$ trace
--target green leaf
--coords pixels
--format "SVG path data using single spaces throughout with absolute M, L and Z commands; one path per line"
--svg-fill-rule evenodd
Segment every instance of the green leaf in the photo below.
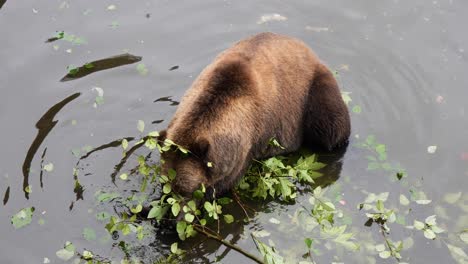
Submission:
M 460 259 L 460 258 L 464 259 L 468 259 L 468 255 L 460 248 L 455 246 L 448 243 L 446 243 L 447 246 L 450 251 L 452 256 L 456 259 Z M 462 263 L 464 262 L 459 262 Z
M 385 209 L 382 201 L 380 200 L 378 200 L 376 204 L 376 209 L 379 211 L 383 211 Z
M 172 244 L 171 245 L 171 249 L 170 247 L 171 253 L 176 254 L 178 249 L 178 243 L 176 242 Z
M 425 229 L 424 232 L 424 236 L 428 239 L 434 239 L 436 238 L 436 234 L 430 229 Z
M 383 144 L 378 144 L 375 148 L 376 152 L 379 154 L 379 158 L 381 161 L 386 160 L 387 155 L 386 152 L 386 146 Z
M 409 237 L 403 240 L 403 249 L 407 250 L 409 249 L 414 245 L 414 241 L 412 237 Z
M 124 236 L 130 234 L 131 232 L 130 224 L 124 224 L 121 231 L 122 231 L 122 233 Z
M 43 166 L 43 170 L 47 172 L 49 172 L 53 171 L 54 167 L 53 163 L 49 163 L 51 162 L 48 163 Z
M 431 200 L 417 200 L 415 201 L 417 204 L 424 205 L 431 203 Z
M 96 239 L 96 235 L 95 231 L 91 228 L 84 228 L 82 233 L 85 240 L 86 239 L 88 241 L 92 241 Z
M 214 209 L 213 205 L 207 201 L 204 203 L 204 207 L 207 212 L 212 212 Z
M 269 145 L 271 145 L 275 147 L 277 147 L 281 149 L 286 149 L 274 138 L 270 138 L 269 143 Z
M 396 175 L 397 179 L 400 180 L 403 178 L 404 174 L 403 172 L 397 172 Z
M 415 219 L 413 225 L 417 230 L 421 230 L 424 229 L 425 225 L 424 223 L 416 220 Z
M 445 195 L 444 196 L 444 201 L 450 204 L 454 204 L 455 203 L 461 198 L 462 192 L 459 192 L 455 193 L 448 193 Z
M 102 212 L 100 212 L 96 214 L 96 219 L 100 221 L 103 221 L 109 219 L 111 215 L 108 213 L 104 211 Z
M 82 254 L 82 256 L 85 260 L 89 260 L 93 259 L 94 256 L 93 256 L 92 252 L 85 250 L 84 250 Z
M 222 205 L 226 205 L 232 202 L 232 199 L 227 197 L 224 197 L 217 199 L 217 203 Z
M 144 121 L 142 120 L 138 120 L 137 125 L 138 132 L 139 131 L 142 133 L 144 131 L 145 125 Z
M 184 217 L 185 221 L 189 222 L 187 223 L 192 223 L 195 217 L 194 215 L 190 213 L 186 213 Z
M 178 203 L 174 203 L 171 208 L 171 210 L 174 216 L 176 216 L 179 214 L 181 207 L 180 209 L 180 204 Z
M 436 225 L 436 215 L 432 215 L 430 216 L 425 219 L 425 223 L 430 226 Z
M 181 240 L 185 240 L 185 231 L 187 227 L 187 223 L 183 221 L 179 221 L 176 225 L 176 230 Z
M 121 196 L 117 193 L 115 192 L 111 192 L 113 193 L 102 193 L 99 195 L 98 195 L 96 199 L 100 202 L 106 202 L 114 199 Z
M 434 225 L 435 226 L 431 226 L 431 230 L 435 233 L 437 234 L 445 232 L 444 231 L 443 229 L 439 227 Z
M 158 131 L 153 131 L 149 133 L 148 132 L 148 136 L 153 137 L 159 137 L 159 135 L 160 135 Z
M 224 216 L 224 221 L 228 224 L 232 223 L 234 221 L 234 217 L 232 215 L 228 214 L 227 214 L 225 215 Z
M 163 189 L 163 193 L 168 194 L 171 192 L 171 185 L 170 183 L 166 183 L 165 185 L 164 183 Z
M 380 168 L 381 167 L 380 163 L 376 162 L 369 162 L 367 168 L 367 170 L 375 170 Z
M 267 264 L 284 264 L 285 262 L 283 257 L 279 255 L 273 247 L 270 247 L 258 240 L 253 234 L 252 237 L 254 241 L 257 248 L 263 257 L 264 263 Z
M 304 241 L 308 249 L 311 249 L 313 241 L 312 239 L 308 238 L 307 237 Z
M 350 96 L 350 93 L 352 92 L 346 92 L 342 91 L 341 93 L 343 101 L 344 101 L 346 105 L 350 105 L 349 104 L 352 100 Z
M 176 176 L 176 172 L 175 170 L 171 168 L 171 169 L 168 170 L 168 175 L 169 179 L 174 180 Z
M 389 251 L 383 251 L 379 253 L 379 255 L 382 259 L 386 259 L 390 257 L 391 256 L 391 252 Z
M 128 175 L 125 173 L 122 174 L 118 177 L 122 180 L 127 180 L 128 179 Z
M 130 208 L 130 210 L 133 214 L 137 214 L 142 211 L 143 208 L 141 204 L 139 204 L 134 208 Z
M 157 143 L 156 139 L 152 138 L 148 138 L 145 142 L 145 146 L 149 149 L 152 150 L 156 148 L 157 147 Z
M 153 207 L 148 214 L 147 218 L 149 219 L 154 218 L 157 220 L 161 220 L 162 218 L 166 213 L 169 207 L 163 207 L 159 205 L 155 205 L 157 206 L 153 206 Z
M 65 261 L 66 261 L 72 258 L 75 254 L 75 247 L 71 242 L 67 241 L 65 244 L 64 248 L 61 249 L 56 252 L 56 256 L 61 259 Z
M 404 205 L 405 206 L 409 205 L 410 201 L 409 200 L 405 195 L 401 194 L 400 193 L 399 201 L 400 199 L 400 204 Z
M 382 252 L 386 250 L 384 249 L 386 249 L 384 244 L 379 244 L 375 246 L 375 250 L 378 252 Z
M 358 114 L 362 112 L 362 110 L 360 106 L 359 105 L 355 105 L 352 109 L 352 113 L 353 112 Z
M 465 232 L 462 232 L 459 236 L 461 240 L 467 244 L 468 244 L 468 231 L 463 231 Z
M 140 63 L 138 63 L 136 68 L 139 74 L 145 76 L 143 75 L 147 75 L 148 71 L 148 70 L 145 65 L 146 64 Z
M 277 225 L 281 223 L 280 220 L 277 219 L 272 217 L 272 218 L 269 219 L 269 222 L 274 224 L 278 224 Z
M 34 207 L 28 207 L 20 210 L 19 212 L 12 216 L 11 221 L 15 229 L 18 229 L 30 224 L 32 220 L 33 213 L 35 209 Z

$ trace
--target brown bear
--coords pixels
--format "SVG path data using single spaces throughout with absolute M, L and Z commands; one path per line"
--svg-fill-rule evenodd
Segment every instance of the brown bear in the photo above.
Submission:
M 333 75 L 305 43 L 295 38 L 271 33 L 261 33 L 241 41 L 217 56 L 212 63 L 205 68 L 184 95 L 177 110 L 166 131 L 161 134 L 162 139 L 167 138 L 190 151 L 189 156 L 175 151 L 163 152 L 163 173 L 172 167 L 176 172 L 176 178 L 173 184 L 173 189 L 187 197 L 202 184 L 214 188 L 217 194 L 224 192 L 232 187 L 247 170 L 253 159 L 262 159 L 276 155 L 296 151 L 303 143 L 331 150 L 347 143 L 350 132 L 350 120 L 348 111 Z M 268 143 L 273 137 L 285 148 L 275 147 Z

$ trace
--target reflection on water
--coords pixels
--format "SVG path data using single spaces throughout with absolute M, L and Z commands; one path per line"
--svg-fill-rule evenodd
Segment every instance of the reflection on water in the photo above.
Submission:
M 96 72 L 113 68 L 121 66 L 138 62 L 142 60 L 142 57 L 126 53 L 127 54 L 123 54 L 107 58 L 90 62 L 78 68 L 70 69 L 70 72 L 66 75 L 59 81 L 63 82 L 78 79 L 93 73 Z
M 32 161 L 35 155 L 42 143 L 55 126 L 58 121 L 54 119 L 57 113 L 66 105 L 80 96 L 80 93 L 74 93 L 68 97 L 51 107 L 39 120 L 35 125 L 38 130 L 38 132 L 35 138 L 31 144 L 25 158 L 22 166 L 23 178 L 23 190 L 26 198 L 29 199 L 29 192 L 26 191 L 26 189 L 29 185 L 29 173 L 31 166 Z M 45 155 L 45 151 L 44 149 L 43 155 Z
M 10 186 L 8 186 L 5 192 L 3 200 L 3 205 L 6 205 L 9 199 L 10 191 Z
M 76 168 L 79 168 L 79 165 L 81 161 L 87 158 L 92 154 L 98 151 L 106 149 L 111 148 L 121 147 L 122 141 L 124 139 L 130 142 L 134 140 L 134 137 L 124 137 L 126 138 L 121 138 L 102 145 L 91 150 L 84 155 L 80 157 L 76 164 Z M 143 142 L 136 144 L 126 151 L 126 154 L 118 164 L 114 166 L 114 170 L 111 176 L 112 181 L 115 185 L 115 180 L 116 176 L 120 171 L 120 170 L 125 164 L 128 159 L 131 155 L 135 151 L 143 145 Z
M 0 0 L 0 10 L 6 2 L 8 0 Z
M 153 101 L 156 102 L 168 102 L 172 103 L 169 105 L 174 106 L 179 105 L 180 102 L 176 101 L 172 99 L 172 96 L 165 96 L 167 97 L 162 97 L 155 100 Z

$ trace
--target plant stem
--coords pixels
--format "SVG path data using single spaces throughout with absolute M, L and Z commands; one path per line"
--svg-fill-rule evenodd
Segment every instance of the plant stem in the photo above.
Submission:
M 384 228 L 383 224 L 379 224 L 380 230 L 383 237 L 385 241 L 386 245 L 391 253 L 391 254 L 397 261 L 397 263 L 400 263 L 400 258 L 397 257 L 388 239 L 386 234 L 385 227 Z
M 242 209 L 244 212 L 248 220 L 249 222 L 250 220 L 250 218 L 248 214 L 246 208 L 245 210 L 244 206 L 241 201 L 236 191 L 234 189 L 233 194 L 234 198 L 238 204 Z
M 194 226 L 194 229 L 198 232 L 202 233 L 203 234 L 209 238 L 215 240 L 228 247 L 240 253 L 249 258 L 257 263 L 261 264 L 265 263 L 262 260 L 246 251 L 239 247 L 219 237 L 209 233 L 202 228 L 198 227 L 199 226 Z

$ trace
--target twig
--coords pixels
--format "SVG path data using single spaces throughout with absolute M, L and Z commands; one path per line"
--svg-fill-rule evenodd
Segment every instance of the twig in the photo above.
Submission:
M 202 233 L 203 234 L 209 238 L 215 240 L 228 247 L 240 253 L 249 258 L 257 263 L 261 264 L 265 263 L 262 260 L 248 252 L 237 246 L 223 239 L 218 236 L 211 234 L 204 230 L 204 229 L 194 225 L 194 229 L 198 232 Z
M 380 228 L 381 233 L 385 241 L 386 245 L 391 253 L 392 256 L 396 259 L 399 264 L 401 260 L 396 255 L 393 248 L 392 247 L 388 239 L 386 233 L 385 228 L 382 223 L 378 223 Z
M 311 249 L 308 249 L 308 254 L 312 263 L 314 264 L 317 262 L 315 262 L 311 253 Z
M 233 194 L 234 198 L 240 207 L 241 207 L 245 214 L 248 220 L 249 222 L 250 220 L 250 218 L 247 212 L 247 211 L 244 206 L 240 200 L 240 199 L 236 191 L 233 191 Z

